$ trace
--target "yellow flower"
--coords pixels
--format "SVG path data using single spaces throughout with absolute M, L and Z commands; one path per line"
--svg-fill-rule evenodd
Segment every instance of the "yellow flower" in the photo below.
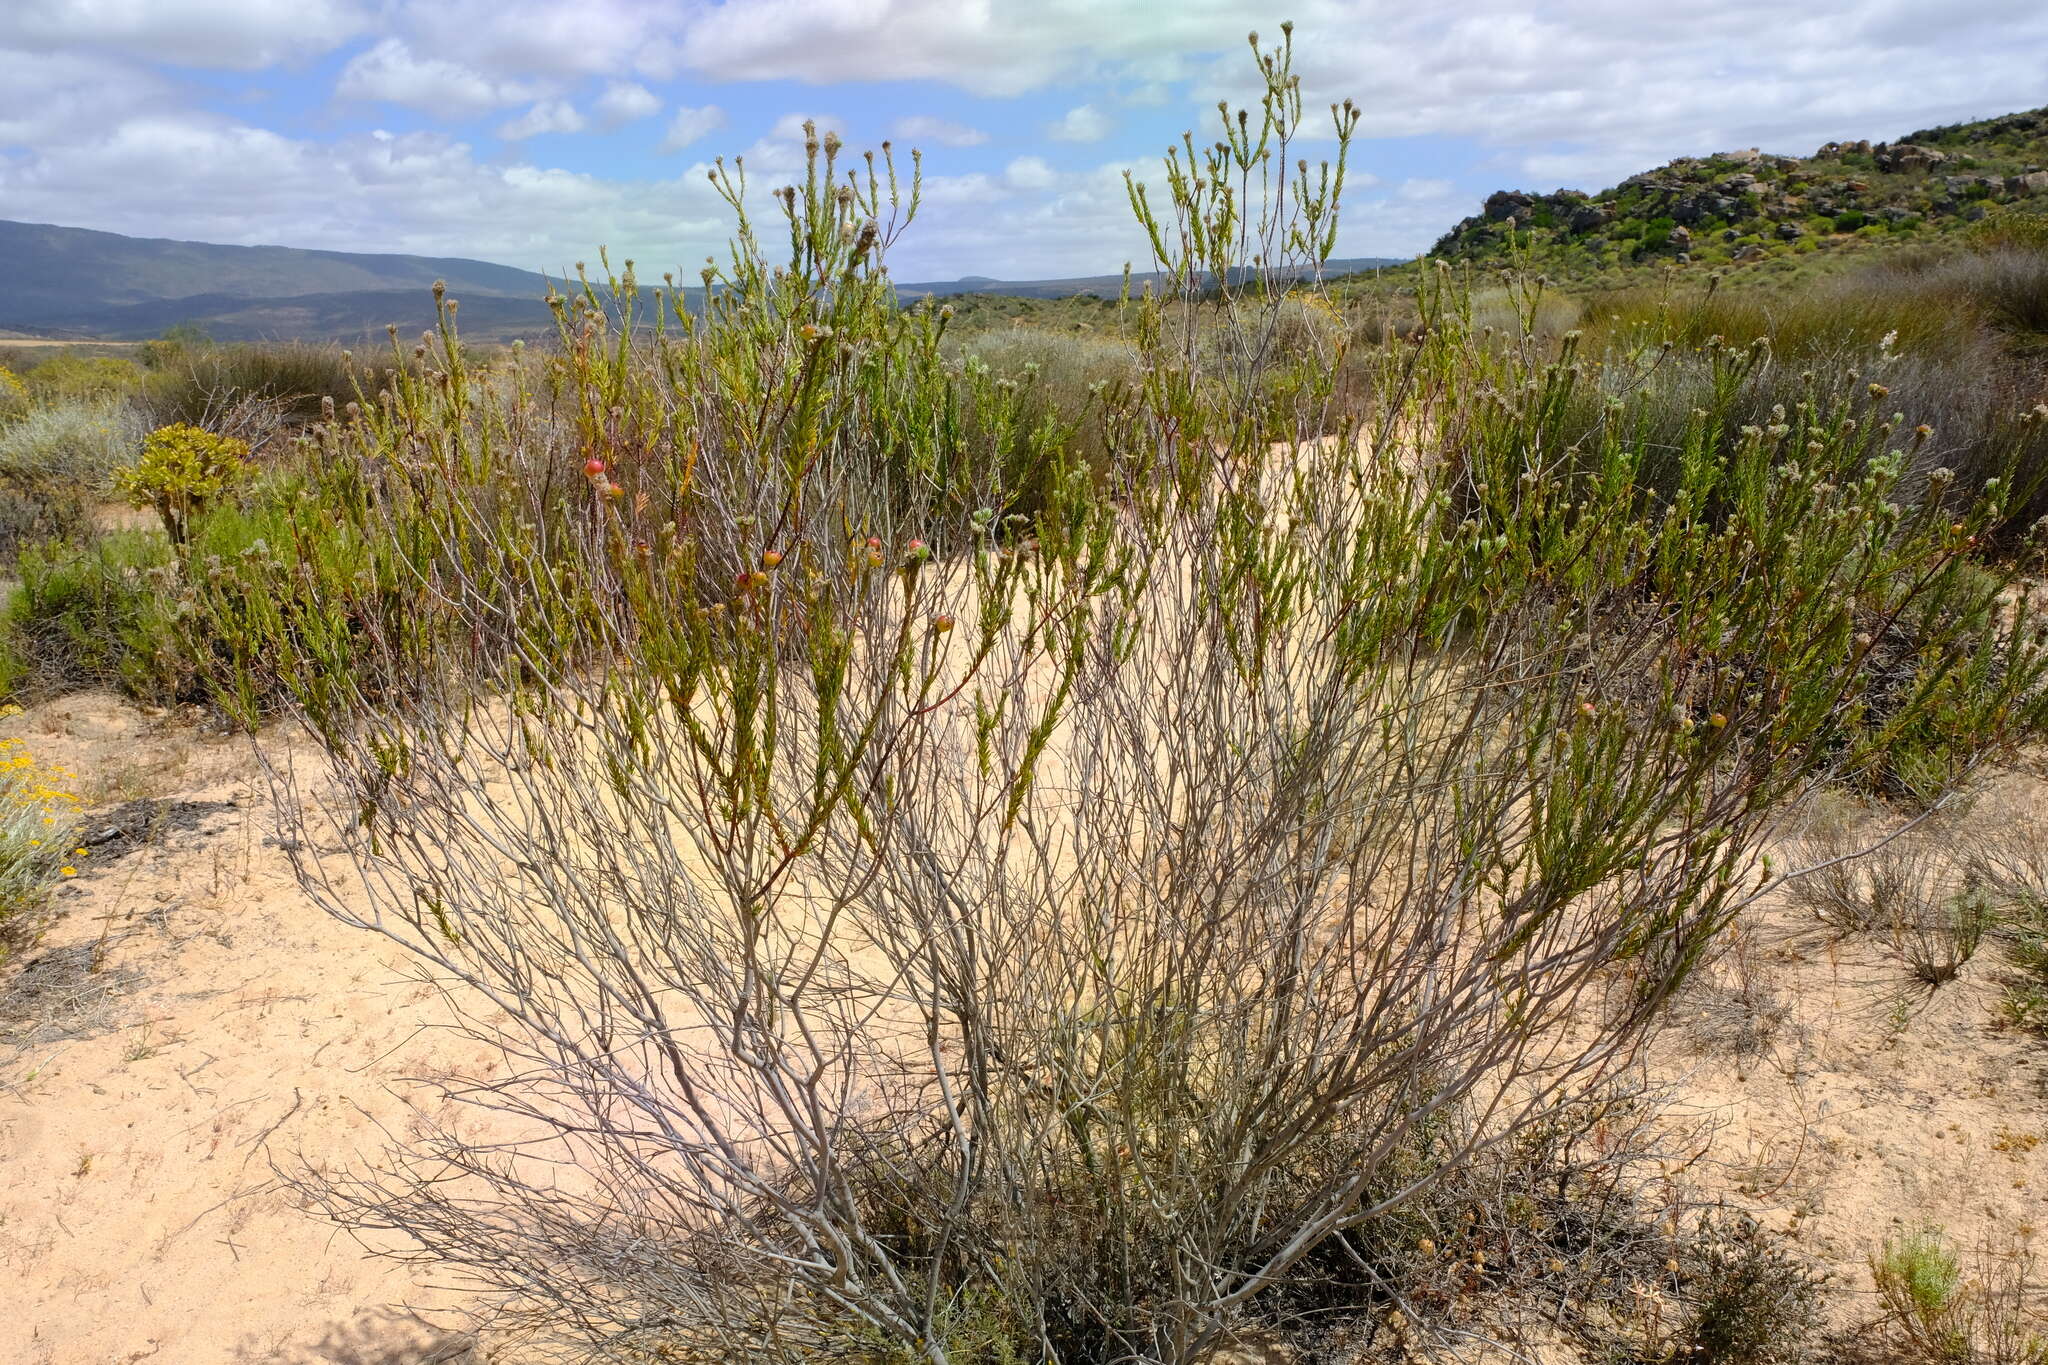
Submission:
M 28 842 L 31 847 L 40 847 L 43 841 L 39 839 L 30 839 Z
M 77 871 L 75 867 L 67 865 L 60 869 L 61 875 L 68 877 L 77 875 Z
M 79 857 L 88 856 L 89 850 L 85 847 L 79 847 L 74 849 L 74 855 Z

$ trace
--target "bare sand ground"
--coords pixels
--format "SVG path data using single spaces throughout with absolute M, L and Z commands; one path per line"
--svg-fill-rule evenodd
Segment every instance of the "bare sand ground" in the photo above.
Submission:
M 455 1358 L 463 1341 L 416 1314 L 459 1301 L 416 1270 L 380 1258 L 297 1207 L 272 1162 L 353 1162 L 377 1152 L 382 1124 L 401 1131 L 429 1092 L 400 1078 L 478 1061 L 440 1030 L 427 990 L 404 977 L 399 953 L 378 938 L 339 927 L 297 891 L 281 852 L 269 842 L 262 786 L 245 739 L 206 739 L 108 696 L 58 700 L 5 723 L 41 756 L 75 770 L 90 805 L 169 796 L 157 841 L 121 856 L 119 840 L 80 859 L 81 876 L 60 888 L 53 928 L 0 975 L 0 1063 L 0 1274 L 12 1287 L 0 1319 L 0 1360 L 10 1365 L 271 1361 L 398 1365 Z
M 1988 937 L 1954 982 L 1929 990 L 1879 937 L 1833 937 L 1807 913 L 1773 896 L 1744 916 L 1734 945 L 1683 996 L 1649 1057 L 1650 1074 L 1676 1082 L 1681 1105 L 1717 1129 L 1704 1159 L 1688 1174 L 1706 1192 L 1789 1232 L 1848 1290 L 1874 1316 L 1868 1257 L 1889 1233 L 1938 1226 L 1974 1271 L 2029 1248 L 2048 1250 L 2048 1043 L 2001 1023 L 2000 1003 L 2014 972 L 1997 936 Z M 2039 753 L 1990 779 L 1961 821 L 1966 831 L 2024 819 L 2048 830 L 2048 786 Z M 2034 1289 L 2048 1288 L 2048 1266 L 2034 1267 Z
M 118 839 L 86 857 L 83 876 L 61 888 L 50 932 L 0 972 L 0 1273 L 14 1289 L 0 1323 L 0 1365 L 275 1361 L 373 1365 L 515 1359 L 454 1330 L 463 1295 L 428 1272 L 384 1259 L 298 1207 L 272 1163 L 360 1164 L 439 1101 L 419 1078 L 462 1067 L 486 1074 L 492 1061 L 444 1030 L 437 998 L 411 979 L 395 946 L 334 924 L 298 890 L 270 834 L 265 792 L 244 739 L 210 739 L 109 696 L 88 694 L 38 707 L 0 727 L 75 772 L 95 808 L 158 797 L 159 838 L 124 854 Z M 1989 943 L 1952 984 L 1928 993 L 1878 943 L 1830 941 L 1803 914 L 1773 900 L 1748 915 L 1735 948 L 1688 992 L 1648 1057 L 1651 1074 L 1676 1084 L 1678 1118 L 1702 1121 L 1711 1141 L 1674 1179 L 1789 1230 L 1856 1295 L 1870 1292 L 1865 1257 L 1892 1228 L 1937 1223 L 1957 1245 L 2023 1246 L 2048 1216 L 2048 1047 L 1997 1024 L 2003 954 Z M 1974 819 L 2048 813 L 2048 781 L 2017 772 L 1995 782 Z

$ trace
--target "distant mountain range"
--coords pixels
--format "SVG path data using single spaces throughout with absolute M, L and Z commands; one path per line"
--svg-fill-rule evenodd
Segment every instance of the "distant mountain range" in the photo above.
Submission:
M 468 259 L 323 251 L 274 246 L 237 246 L 130 237 L 101 231 L 0 220 L 0 335 L 113 340 L 146 340 L 181 322 L 200 326 L 218 341 L 290 339 L 355 341 L 380 336 L 389 323 L 412 335 L 433 322 L 430 286 L 440 279 L 461 302 L 461 329 L 474 340 L 495 341 L 552 334 L 554 321 L 544 302 L 551 281 L 540 273 Z M 1004 281 L 982 277 L 898 285 L 904 298 L 982 293 L 1037 298 L 1114 294 L 1124 283 L 1119 274 L 1054 280 Z M 1369 258 L 1330 262 L 1330 274 L 1354 273 L 1399 262 Z M 690 289 L 685 300 L 701 298 L 702 289 Z
M 897 284 L 898 295 L 907 298 L 977 294 L 1046 299 L 1063 298 L 1086 294 L 1112 298 L 1121 292 L 1125 276 L 1118 274 L 1029 281 L 1001 280 L 972 275 L 954 281 Z M 1406 264 L 1404 260 L 1393 258 L 1346 258 L 1327 261 L 1323 274 L 1337 276 L 1363 273 L 1377 269 Z M 1131 277 L 1133 292 L 1160 279 L 1159 272 L 1133 272 Z M 1238 272 L 1239 279 L 1249 272 Z

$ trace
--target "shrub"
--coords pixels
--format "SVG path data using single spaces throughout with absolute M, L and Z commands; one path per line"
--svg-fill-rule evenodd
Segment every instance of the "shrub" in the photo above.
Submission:
M 1870 1264 L 1879 1295 L 1899 1333 L 1929 1362 L 1955 1362 L 1966 1365 L 1971 1356 L 1960 1260 L 1944 1241 L 1939 1230 L 1929 1228 L 1888 1236 Z
M 146 369 L 154 371 L 164 370 L 195 352 L 209 347 L 212 343 L 211 337 L 200 325 L 188 321 L 175 324 L 165 330 L 159 337 L 144 343 L 139 349 L 139 359 Z
M 29 391 L 26 385 L 12 370 L 0 364 L 0 429 L 27 411 L 29 404 Z
M 1117 394 L 1137 378 L 1138 355 L 1130 342 L 1021 328 L 978 334 L 958 342 L 962 365 L 985 368 L 987 380 L 966 382 L 962 418 L 970 439 L 993 444 L 1007 511 L 1035 514 L 1056 494 L 1045 481 L 1070 462 L 1098 477 L 1108 466 L 1105 425 Z
M 2048 823 L 2030 815 L 2015 815 L 1981 829 L 1970 852 L 1968 866 L 1971 879 L 1996 901 L 2016 978 L 2007 984 L 2004 1013 L 2011 1024 L 2038 1031 L 2048 1031 Z
M 2032 1279 L 2033 1255 L 2023 1244 L 2001 1248 L 1987 1243 L 1975 1249 L 1967 1260 L 1948 1246 L 1939 1229 L 1926 1228 L 1887 1237 L 1870 1265 L 1891 1334 L 1920 1360 L 1975 1365 L 2048 1365 L 2048 1318 L 2039 1307 L 2040 1285 Z
M 1993 909 L 1981 888 L 1965 885 L 1931 906 L 1902 907 L 1895 925 L 1894 943 L 1916 980 L 1931 988 L 1951 982 L 1972 957 L 1995 919 Z
M 8 603 L 3 627 L 17 690 L 33 693 L 93 686 L 118 686 L 147 701 L 171 702 L 190 690 L 190 672 L 179 664 L 181 631 L 172 608 L 170 550 L 159 536 L 126 532 L 109 535 L 83 550 L 59 546 L 29 549 L 19 559 L 21 583 Z
M 26 381 L 32 397 L 39 402 L 57 403 L 124 396 L 137 388 L 143 376 L 141 369 L 129 361 L 110 356 L 89 356 L 70 351 L 62 351 L 40 360 L 27 374 Z
M 1922 984 L 1933 987 L 1952 981 L 1997 921 L 1996 906 L 1973 857 L 1974 841 L 1959 824 L 1924 816 L 1923 822 L 1895 832 L 1865 850 L 1845 827 L 1805 835 L 1789 850 L 1794 864 L 1811 870 L 1790 881 L 1788 898 L 1840 935 L 1885 933 L 1893 950 Z
M 1687 1249 L 1687 1277 L 1692 1301 L 1679 1335 L 1685 1353 L 1681 1358 L 1710 1365 L 1798 1365 L 1814 1356 L 1824 1332 L 1827 1279 L 1746 1214 L 1724 1221 L 1704 1220 Z
M 0 563 L 12 563 L 25 547 L 60 541 L 78 541 L 91 535 L 96 529 L 96 506 L 85 490 L 57 485 L 34 485 L 25 487 L 11 482 L 0 483 Z
M 18 738 L 0 738 L 0 962 L 21 935 L 25 914 L 37 905 L 52 884 L 75 873 L 74 864 L 86 851 L 72 847 L 77 821 L 78 797 L 70 790 L 73 774 L 38 760 Z
M 2010 246 L 1954 256 L 1926 275 L 1926 294 L 1953 296 L 1998 328 L 2036 342 L 2048 335 L 2048 244 L 2026 248 Z
M 134 456 L 143 434 L 140 422 L 129 406 L 117 400 L 86 401 L 36 407 L 0 431 L 0 476 L 12 481 L 55 479 L 99 489 L 105 489 L 114 468 Z
M 252 402 L 279 412 L 291 424 L 305 424 L 321 419 L 323 399 L 341 406 L 356 397 L 358 372 L 346 352 L 337 347 L 297 342 L 212 346 L 184 345 L 162 356 L 144 391 L 156 422 L 218 429 L 227 415 Z
M 182 547 L 188 541 L 193 518 L 232 489 L 246 474 L 247 443 L 182 423 L 156 429 L 145 439 L 140 461 L 115 472 L 115 483 L 137 506 L 155 509 L 173 545 Z
M 132 457 L 142 434 L 133 410 L 118 400 L 86 400 L 78 402 L 36 407 L 10 425 L 0 427 L 0 560 L 11 561 L 25 546 L 55 540 L 80 540 L 92 532 L 98 503 L 106 495 L 111 474 L 121 462 Z
M 1703 360 L 1710 403 L 1671 457 L 1619 420 L 1582 446 L 1559 427 L 1577 379 L 1533 327 L 1487 342 L 1455 286 L 1426 280 L 1419 341 L 1385 352 L 1373 385 L 1339 386 L 1294 281 L 1328 255 L 1355 109 L 1337 110 L 1337 166 L 1272 230 L 1277 259 L 1238 260 L 1239 183 L 1261 184 L 1302 117 L 1285 50 L 1263 55 L 1264 106 L 1172 170 L 1163 202 L 1131 196 L 1168 284 L 1132 318 L 1139 373 L 1104 405 L 1100 470 L 1052 438 L 1034 450 L 1058 465 L 1031 514 L 1011 510 L 1015 393 L 947 360 L 935 312 L 897 310 L 882 256 L 915 195 L 883 160 L 844 178 L 836 139 L 808 136 L 806 175 L 779 198 L 790 255 L 768 260 L 736 179 L 713 173 L 739 219 L 730 264 L 706 273 L 707 308 L 662 337 L 633 325 L 634 278 L 559 301 L 560 352 L 493 385 L 469 371 L 451 317 L 385 399 L 315 431 L 308 517 L 347 526 L 362 554 L 243 570 L 193 553 L 188 652 L 232 698 L 279 686 L 325 750 L 332 810 L 281 799 L 289 850 L 341 845 L 361 884 L 338 888 L 331 858 L 299 865 L 310 893 L 489 999 L 464 1025 L 520 1068 L 453 1084 L 461 1098 L 518 1115 L 535 1139 L 479 1145 L 446 1130 L 379 1170 L 303 1172 L 306 1196 L 343 1222 L 400 1230 L 587 1353 L 800 1359 L 1011 1351 L 1027 1359 L 1194 1361 L 1426 1207 L 1425 1197 L 1595 1096 L 1750 891 L 1748 869 L 1787 802 L 1869 763 L 1973 650 L 2003 688 L 2033 664 L 2029 613 L 1963 609 L 2019 572 L 1972 555 L 2006 510 L 1998 491 L 1935 490 L 1882 452 L 1890 429 L 1849 384 L 1807 413 L 1745 430 L 1715 387 L 1746 362 L 1722 348 Z M 1857 613 L 1912 623 L 1918 663 L 1871 716 Z M 1962 763 L 2010 737 L 2015 714 L 1984 705 L 1953 731 Z M 1483 1285 L 1475 1262 L 1430 1273 Z
M 1781 452 L 1816 490 L 1838 480 L 1916 488 L 1925 532 L 1952 537 L 1942 584 L 1914 587 L 1910 603 L 1895 594 L 1920 578 L 1902 561 L 1889 585 L 1873 582 L 1845 620 L 1859 665 L 1861 779 L 1882 790 L 1930 801 L 1961 775 L 1985 734 L 2008 725 L 2025 734 L 2048 716 L 2048 655 L 2031 614 L 2004 611 L 2007 575 L 1978 567 L 1973 544 L 1997 537 L 2009 506 L 2024 512 L 2035 489 L 2014 486 L 2007 461 L 1973 484 L 1945 468 L 1925 469 L 1922 447 L 1933 429 L 1916 430 L 1903 450 L 1892 448 L 1900 427 L 1891 390 L 1854 375 L 1792 374 L 1772 364 L 1767 341 L 1734 348 L 1713 340 L 1686 356 L 1662 345 L 1585 366 L 1568 337 L 1560 354 L 1543 366 L 1527 399 L 1508 403 L 1496 394 L 1459 412 L 1447 439 L 1455 459 L 1470 460 L 1461 443 L 1492 451 L 1455 490 L 1465 509 L 1488 524 L 1520 516 L 1528 477 L 1545 478 L 1558 497 L 1595 507 L 1600 489 L 1629 502 L 1608 502 L 1606 516 L 1638 523 L 1680 504 L 1724 533 L 1731 515 L 1759 486 L 1736 468 Z M 1583 543 L 1580 506 L 1567 503 L 1565 518 L 1539 521 L 1521 552 L 1539 572 Z M 1938 523 L 1938 508 L 1988 496 L 2001 510 L 1979 523 Z M 1928 646 L 1958 630 L 1977 631 L 1990 647 L 1959 658 Z M 1559 564 L 1559 582 L 1585 581 L 1589 568 L 1576 558 Z M 1845 541 L 1825 573 L 1867 560 Z M 1681 590 L 1672 580 L 1656 594 Z
M 2028 211 L 2012 206 L 2001 206 L 1964 230 L 1965 240 L 1975 247 L 1993 250 L 2015 250 L 2033 252 L 2048 252 L 2048 212 Z
M 251 508 L 223 507 L 200 521 L 179 593 L 181 667 L 195 696 L 207 695 L 228 720 L 253 729 L 282 709 L 297 678 L 351 676 L 364 697 L 382 698 L 387 690 L 409 684 L 402 663 L 393 658 L 412 614 L 411 575 L 403 559 L 349 517 L 335 514 L 346 503 L 330 489 L 325 500 L 310 486 L 286 479 L 263 489 Z M 199 682 L 233 679 L 233 687 L 205 693 Z

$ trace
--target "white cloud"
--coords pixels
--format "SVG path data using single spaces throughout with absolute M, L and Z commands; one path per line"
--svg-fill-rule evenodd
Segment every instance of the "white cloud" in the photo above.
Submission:
M 497 79 L 461 64 L 437 57 L 421 57 L 402 39 L 388 37 L 348 62 L 337 83 L 337 94 L 346 99 L 387 102 L 414 107 L 445 116 L 472 115 L 533 99 L 535 88 L 521 82 Z
M 583 131 L 588 125 L 583 115 L 565 100 L 539 101 L 518 117 L 503 124 L 497 130 L 498 137 L 510 141 L 519 141 L 549 133 L 566 134 Z
M 673 153 L 694 144 L 710 133 L 726 126 L 728 120 L 723 110 L 714 104 L 700 107 L 679 107 L 670 122 L 659 150 L 663 153 Z
M 1255 8 L 1238 0 L 1185 0 L 1173 6 L 1081 0 L 1040 0 L 1032 4 L 963 0 L 728 0 L 691 11 L 676 54 L 686 66 L 723 79 L 791 79 L 820 84 L 843 80 L 935 80 L 981 94 L 1004 96 L 1093 78 L 1126 64 L 1154 61 L 1160 54 L 1212 53 L 1240 45 Z M 1362 22 L 1354 3 L 1350 23 Z
M 662 100 L 643 85 L 628 81 L 609 82 L 594 106 L 607 129 L 652 116 L 662 108 Z
M 1035 156 L 1025 156 L 1013 159 L 1004 170 L 1004 183 L 1014 189 L 1030 191 L 1051 188 L 1057 181 L 1057 175 L 1049 164 L 1042 158 Z
M 459 54 L 464 62 L 484 71 L 551 82 L 578 77 L 624 78 L 627 74 L 664 79 L 679 69 L 676 35 L 687 30 L 696 20 L 697 0 L 425 0 L 386 0 L 394 29 L 415 39 L 422 50 Z
M 1112 130 L 1114 125 L 1107 116 L 1090 104 L 1083 104 L 1068 111 L 1064 117 L 1046 128 L 1047 136 L 1057 141 L 1080 143 L 1101 142 Z
M 919 145 L 940 145 L 959 148 L 982 145 L 989 141 L 989 135 L 983 130 L 934 116 L 916 115 L 897 119 L 890 127 L 892 137 Z
M 1413 202 L 1426 202 L 1444 199 L 1455 193 L 1455 186 L 1451 180 L 1437 178 L 1409 178 L 1402 182 L 1396 192 L 1401 199 Z M 1359 182 L 1353 181 L 1354 186 Z
M 1643 10 L 1600 0 L 1562 0 L 1533 9 L 1517 0 L 1475 0 L 1451 9 L 1373 3 L 1363 8 L 1333 0 L 1297 2 L 1297 68 L 1312 110 L 1334 98 L 1357 98 L 1366 137 L 1467 137 L 1595 187 L 1682 154 L 1746 145 L 1803 154 L 1832 137 L 1897 137 L 1917 127 L 2040 104 L 2040 53 L 2048 48 L 2048 8 L 2005 0 L 1948 0 L 1936 25 L 1899 0 L 1821 0 L 1790 12 L 1773 0 L 1726 0 L 1716 5 Z M 1214 57 L 1197 96 L 1247 94 L 1243 54 Z
M 806 123 L 810 124 L 821 141 L 831 134 L 837 134 L 843 144 L 848 141 L 844 121 L 836 115 L 794 112 L 781 116 L 766 134 L 744 150 L 743 156 L 749 172 L 764 177 L 794 178 L 803 172 L 805 164 Z
M 213 68 L 252 69 L 328 51 L 372 27 L 374 6 L 358 0 L 119 0 L 9 0 L 0 7 L 0 44 L 36 51 L 76 52 L 87 47 L 97 47 L 150 60 Z
M 1255 94 L 1243 33 L 1271 27 L 1266 0 L 1188 0 L 1167 9 L 1126 0 L 579 0 L 0 0 L 0 214 L 194 235 L 382 248 L 397 242 L 519 260 L 538 243 L 580 254 L 605 239 L 655 260 L 659 214 L 700 222 L 715 211 L 660 178 L 605 180 L 566 169 L 485 167 L 461 142 L 320 135 L 301 139 L 200 115 L 226 83 L 181 85 L 158 65 L 253 69 L 339 52 L 343 99 L 398 104 L 446 119 L 565 123 L 621 128 L 704 83 L 936 81 L 982 97 L 1067 91 L 1055 130 L 1121 154 L 1147 100 L 1213 136 L 1215 98 Z M 1364 115 L 1346 212 L 1345 255 L 1422 246 L 1495 185 L 1596 187 L 1679 154 L 1737 145 L 1803 153 L 1828 138 L 1898 136 L 1916 127 L 2040 104 L 2048 9 L 2020 0 L 1947 0 L 1938 25 L 1904 0 L 1817 0 L 1795 11 L 1761 0 L 1648 11 L 1609 0 L 1470 0 L 1457 7 L 1418 7 L 1387 0 L 1293 0 L 1299 70 L 1313 123 L 1331 98 L 1356 97 Z M 1008 136 L 1018 115 L 918 99 L 961 115 L 960 148 L 905 243 L 923 275 L 1065 273 L 1112 267 L 1134 249 L 1118 181 L 965 140 L 975 123 Z M 1428 137 L 1426 173 L 1374 189 L 1375 138 Z M 801 137 L 786 121 L 747 152 L 765 187 L 801 168 Z M 664 115 L 662 149 L 696 148 L 725 125 L 725 114 L 708 103 Z M 877 107 L 873 127 L 904 113 L 898 136 L 948 146 L 936 119 Z M 282 188 L 243 178 L 212 158 L 241 156 L 282 176 Z M 323 176 L 361 192 L 390 225 L 319 188 Z M 828 104 L 852 95 L 779 89 L 746 99 Z M 618 143 L 618 166 L 656 140 L 652 126 Z M 426 206 L 470 192 L 490 211 Z M 724 238 L 722 226 L 701 239 L 682 233 L 695 256 Z M 296 78 L 287 68 L 262 81 L 275 90 Z M 1426 182 L 1455 178 L 1447 197 Z
M 833 114 L 791 112 L 781 116 L 766 135 L 768 141 L 801 144 L 813 131 L 821 138 L 829 133 L 836 133 L 844 140 L 844 120 Z
M 87 54 L 26 52 L 0 49 L 0 146 L 17 145 L 31 148 L 54 145 L 146 109 L 173 106 L 175 92 L 161 79 L 117 61 Z
M 237 243 L 282 242 L 293 246 L 465 256 L 557 271 L 608 244 L 617 260 L 632 256 L 651 269 L 701 260 L 730 230 L 721 204 L 699 175 L 673 180 L 615 181 L 563 169 L 481 163 L 467 144 L 436 133 L 374 133 L 318 142 L 295 139 L 212 116 L 145 115 L 66 146 L 0 160 L 0 197 L 11 217 L 83 225 L 132 234 Z M 163 167 L 180 167 L 178 196 L 163 195 Z

